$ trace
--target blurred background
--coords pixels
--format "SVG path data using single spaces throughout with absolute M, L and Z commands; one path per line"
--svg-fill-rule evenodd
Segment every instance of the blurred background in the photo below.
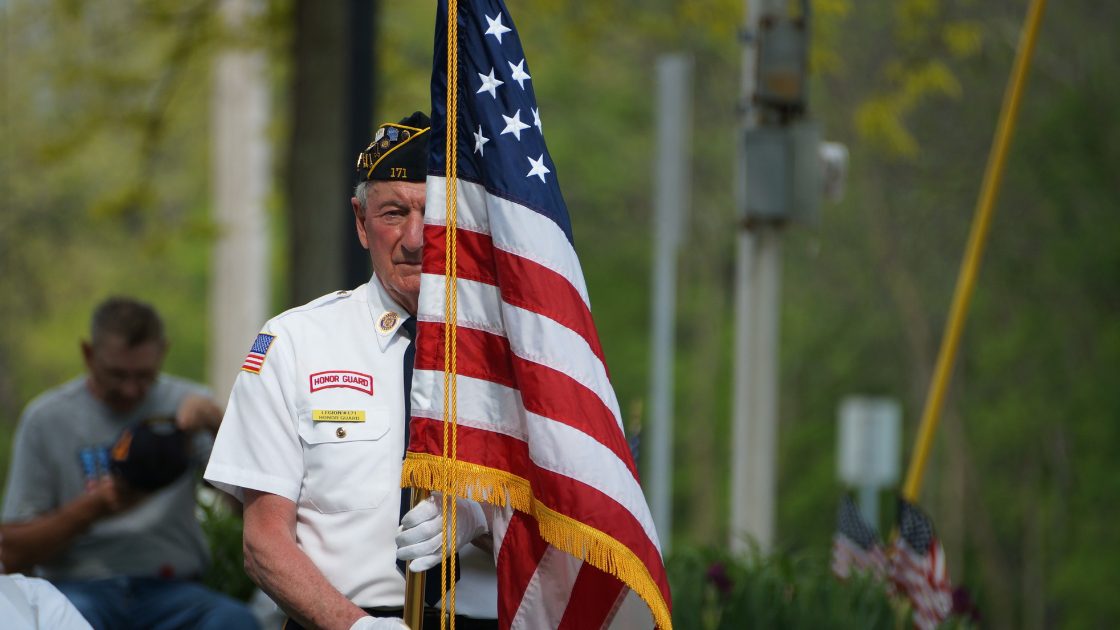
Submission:
M 0 0 L 3 74 L 0 139 L 0 476 L 7 468 L 11 436 L 22 408 L 34 395 L 83 371 L 79 351 L 92 306 L 109 294 L 131 294 L 154 303 L 166 319 L 172 344 L 166 371 L 201 380 L 223 395 L 258 328 L 270 314 L 368 278 L 368 260 L 357 246 L 349 204 L 354 159 L 375 124 L 428 108 L 434 2 L 283 0 Z M 938 528 L 953 584 L 966 586 L 987 628 L 1106 627 L 1120 618 L 1112 582 L 1120 556 L 1120 376 L 1120 82 L 1115 81 L 1120 5 L 1072 0 L 1053 4 L 1045 14 L 983 264 L 920 501 Z M 789 223 L 783 231 L 778 316 L 774 526 L 766 557 L 811 565 L 824 575 L 843 483 L 837 476 L 837 416 L 842 399 L 857 394 L 889 398 L 900 404 L 902 469 L 909 460 L 1027 4 L 1026 0 L 813 0 L 806 115 L 849 153 L 840 201 L 822 203 L 814 220 Z M 736 272 L 736 241 L 743 223 L 736 199 L 744 47 L 742 0 L 507 1 L 526 50 L 548 142 L 570 211 L 599 331 L 628 429 L 646 435 L 651 406 L 656 128 L 656 59 L 669 52 L 690 58 L 688 141 L 682 160 L 691 175 L 679 242 L 672 365 L 671 563 L 720 554 L 746 538 L 732 527 L 733 422 Z M 890 532 L 893 488 L 882 488 L 879 531 Z

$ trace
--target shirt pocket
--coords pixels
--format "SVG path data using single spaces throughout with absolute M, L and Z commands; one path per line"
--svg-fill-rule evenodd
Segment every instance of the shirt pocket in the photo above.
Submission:
M 303 443 L 305 470 L 302 492 L 307 501 L 323 514 L 377 508 L 385 501 L 386 497 L 399 491 L 402 446 L 389 444 L 390 427 L 384 416 L 384 410 L 365 409 L 347 412 L 364 414 L 364 422 L 314 421 L 314 410 L 305 410 L 299 414 L 299 435 Z

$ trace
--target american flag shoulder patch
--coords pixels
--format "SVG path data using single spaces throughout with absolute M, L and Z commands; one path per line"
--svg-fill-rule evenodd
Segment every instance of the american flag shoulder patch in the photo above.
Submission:
M 241 367 L 242 370 L 255 374 L 259 374 L 262 368 L 269 350 L 276 336 L 263 333 L 260 333 L 256 338 L 248 354 Z

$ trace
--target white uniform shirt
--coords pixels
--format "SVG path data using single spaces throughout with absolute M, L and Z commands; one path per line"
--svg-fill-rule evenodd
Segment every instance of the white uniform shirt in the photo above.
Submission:
M 24 576 L 20 574 L 0 575 L 0 619 L 3 619 L 3 627 L 12 630 L 37 630 L 41 629 L 62 630 L 91 630 L 91 626 L 68 599 L 55 587 L 44 579 Z
M 399 519 L 401 466 L 404 444 L 403 357 L 409 341 L 397 331 L 408 313 L 393 301 L 376 278 L 354 290 L 335 292 L 269 320 L 255 344 L 256 358 L 251 354 L 236 381 L 204 478 L 242 500 L 245 487 L 291 499 L 297 506 L 296 536 L 298 544 L 336 589 L 360 607 L 401 607 L 404 599 L 404 580 L 395 567 L 395 537 Z

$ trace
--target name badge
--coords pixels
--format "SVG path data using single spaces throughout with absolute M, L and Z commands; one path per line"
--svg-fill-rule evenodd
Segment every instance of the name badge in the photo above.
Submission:
M 358 423 L 366 421 L 366 412 L 363 410 L 324 410 L 316 409 L 312 411 L 312 418 L 314 422 L 354 422 Z

